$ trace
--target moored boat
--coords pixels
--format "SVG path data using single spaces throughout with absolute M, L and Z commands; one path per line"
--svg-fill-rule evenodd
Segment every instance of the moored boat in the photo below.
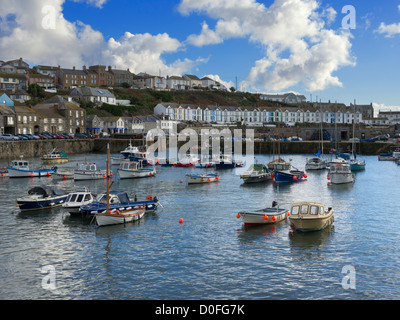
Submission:
M 272 171 L 262 164 L 252 164 L 240 177 L 244 182 L 245 183 L 254 183 L 267 181 L 272 179 Z
M 43 186 L 37 186 L 30 189 L 27 196 L 17 198 L 17 205 L 21 211 L 28 211 L 48 209 L 57 207 L 62 205 L 65 201 L 68 195 L 68 193 L 63 190 L 48 186 L 41 185 Z
M 53 169 L 31 169 L 28 161 L 21 158 L 20 160 L 14 160 L 11 162 L 11 166 L 6 168 L 8 172 L 10 178 L 16 178 L 37 177 L 47 177 L 51 176 L 54 171 Z
M 97 226 L 106 226 L 119 224 L 123 224 L 141 219 L 145 215 L 145 210 L 144 206 L 140 207 L 130 207 L 115 209 L 113 209 L 108 212 L 102 212 L 95 214 Z
M 326 160 L 321 158 L 322 157 L 312 157 L 314 158 L 306 159 L 306 163 L 305 168 L 307 170 L 322 170 L 327 168 Z
M 75 215 L 80 213 L 79 210 L 81 206 L 83 206 L 87 205 L 91 203 L 96 199 L 95 195 L 86 188 L 84 190 L 80 191 L 76 191 L 72 193 L 68 194 L 68 196 L 65 201 L 62 205 L 62 207 L 66 209 L 71 215 Z
M 58 151 L 55 149 L 53 149 L 52 152 L 49 153 L 42 156 L 42 160 L 44 163 L 51 164 L 64 164 L 68 162 L 68 158 L 66 153 L 62 151 Z
M 97 169 L 97 167 L 96 163 L 82 163 L 84 164 L 80 164 L 79 168 L 75 170 L 74 171 L 74 180 L 80 181 L 85 180 L 93 180 L 102 179 L 106 178 L 106 170 L 101 170 Z
M 365 170 L 366 164 L 364 160 L 355 159 L 351 159 L 353 160 L 350 160 L 350 167 L 351 171 L 358 171 Z
M 187 174 L 186 177 L 188 184 L 198 184 L 214 182 L 218 182 L 219 180 L 219 175 L 217 174 Z
M 351 164 L 345 163 L 335 163 L 337 164 L 332 164 L 329 169 L 329 172 L 327 177 L 329 185 L 330 184 L 340 184 L 353 183 L 355 180 L 355 175 L 351 172 L 350 165 Z
M 268 207 L 263 209 L 257 210 L 252 210 L 242 211 L 237 214 L 237 218 L 242 218 L 245 226 L 252 226 L 270 224 L 274 224 L 283 221 L 287 219 L 289 213 L 288 209 L 283 208 L 279 208 L 278 204 L 274 201 L 272 204 L 272 207 Z
M 0 168 L 0 178 L 7 177 L 9 177 L 8 169 L 6 168 Z
M 120 168 L 118 168 L 118 174 L 120 178 L 121 179 L 140 178 L 147 177 L 151 177 L 156 175 L 156 170 L 154 166 L 150 167 L 143 167 L 143 163 L 141 162 L 129 161 L 123 160 L 120 165 Z
M 333 210 L 332 208 L 324 209 L 324 205 L 322 203 L 312 202 L 300 202 L 292 204 L 289 219 L 289 224 L 292 228 L 296 230 L 305 232 L 310 231 L 316 231 L 321 230 L 333 224 L 334 221 Z

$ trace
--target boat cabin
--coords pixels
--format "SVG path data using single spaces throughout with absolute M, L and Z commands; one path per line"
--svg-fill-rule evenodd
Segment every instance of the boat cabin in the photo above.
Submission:
M 88 163 L 84 163 L 86 164 L 81 164 L 79 168 L 79 170 L 86 171 L 95 171 L 97 170 L 97 166 L 96 164 Z
M 326 212 L 323 204 L 311 202 L 303 202 L 301 203 L 296 203 L 292 205 L 291 210 L 291 216 L 295 217 L 300 215 L 303 216 L 307 215 L 310 216 L 315 216 L 313 217 L 324 215 L 328 213 L 331 209 L 330 207 Z
M 138 162 L 130 161 L 123 161 L 122 163 L 121 161 L 120 168 L 122 170 L 137 170 L 142 167 L 142 163 Z
M 131 202 L 126 192 L 122 192 L 114 193 L 114 192 L 109 194 L 109 202 L 110 204 L 127 203 Z M 96 202 L 107 204 L 107 194 L 101 194 L 97 197 Z
M 66 200 L 67 203 L 80 203 L 87 202 L 93 200 L 91 193 L 87 192 L 76 192 L 68 195 L 68 197 Z
M 22 160 L 13 160 L 11 164 L 11 167 L 13 168 L 24 169 L 28 169 L 29 171 L 29 165 L 28 161 Z
M 350 165 L 346 164 L 334 164 L 330 166 L 330 173 L 347 173 L 351 172 Z

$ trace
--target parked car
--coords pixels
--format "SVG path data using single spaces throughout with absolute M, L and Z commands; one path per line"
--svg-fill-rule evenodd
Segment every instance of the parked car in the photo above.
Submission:
M 355 141 L 353 142 L 360 142 L 360 139 L 356 137 L 352 138 L 350 138 L 349 141 L 351 142 Z
M 377 136 L 371 139 L 374 141 L 387 141 L 388 139 L 389 138 L 385 135 L 381 135 Z
M 80 133 L 76 133 L 74 136 L 74 138 L 81 139 L 87 139 L 87 136 L 83 135 L 85 134 Z
M 28 138 L 22 134 L 18 134 L 17 136 L 19 139 L 20 140 L 28 140 Z
M 11 134 L 2 134 L 0 137 L 3 140 L 19 140 L 19 138 Z
M 99 135 L 100 138 L 106 138 L 110 137 L 110 134 L 106 132 L 101 132 Z
M 38 136 L 41 140 L 45 140 L 49 139 L 49 137 L 45 135 L 41 134 L 38 134 Z
M 41 138 L 37 135 L 33 134 L 27 134 L 25 135 L 29 138 L 27 139 L 34 140 L 38 140 Z

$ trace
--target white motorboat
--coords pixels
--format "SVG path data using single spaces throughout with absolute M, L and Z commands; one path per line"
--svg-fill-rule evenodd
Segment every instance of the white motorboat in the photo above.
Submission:
M 289 212 L 288 209 L 280 208 L 275 200 L 272 204 L 272 207 L 269 207 L 258 210 L 252 210 L 242 211 L 237 214 L 237 218 L 242 218 L 245 226 L 273 224 L 286 220 Z
M 219 175 L 217 174 L 188 174 L 186 175 L 187 183 L 190 184 L 201 184 L 214 182 L 218 182 L 219 180 Z
M 322 157 L 312 157 L 314 158 L 306 159 L 306 163 L 305 168 L 307 170 L 319 170 L 326 169 L 327 165 L 326 160 L 321 158 Z
M 101 170 L 97 169 L 97 165 L 94 163 L 83 163 L 85 164 L 80 164 L 79 168 L 75 170 L 74 171 L 74 180 L 80 181 L 85 180 L 93 180 L 102 179 L 106 178 L 106 170 Z
M 11 162 L 11 166 L 6 168 L 8 172 L 9 177 L 12 178 L 36 177 L 47 177 L 51 176 L 54 171 L 53 169 L 31 169 L 27 160 L 23 160 L 21 156 L 21 160 L 14 160 Z
M 87 205 L 91 203 L 96 200 L 96 197 L 86 188 L 82 191 L 77 191 L 69 194 L 65 202 L 62 206 L 64 208 L 72 215 L 79 214 L 80 212 L 79 210 L 81 206 Z
M 118 174 L 120 178 L 121 179 L 140 178 L 147 177 L 151 177 L 156 175 L 156 170 L 154 166 L 152 167 L 143 167 L 143 163 L 134 161 L 125 160 L 121 162 L 120 167 L 118 170 Z
M 331 164 L 329 170 L 328 177 L 327 175 L 328 183 L 333 184 L 340 184 L 353 183 L 355 180 L 355 176 L 352 172 L 350 166 L 350 164 L 346 163 L 337 163 L 335 164 Z

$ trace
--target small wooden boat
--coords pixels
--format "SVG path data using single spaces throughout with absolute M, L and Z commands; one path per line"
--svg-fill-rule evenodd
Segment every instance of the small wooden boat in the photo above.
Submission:
M 8 172 L 10 178 L 16 178 L 37 177 L 47 177 L 51 176 L 54 171 L 53 169 L 31 169 L 27 160 L 23 160 L 21 156 L 21 160 L 14 160 L 11 162 L 11 166 L 6 168 Z
M 121 180 L 122 179 L 140 178 L 147 177 L 151 177 L 156 175 L 156 170 L 154 166 L 152 167 L 143 167 L 143 162 L 128 161 L 125 160 L 121 162 L 120 167 L 118 170 L 118 174 Z
M 289 223 L 292 228 L 296 230 L 305 232 L 308 231 L 316 231 L 321 230 L 333 224 L 334 220 L 333 209 L 329 207 L 326 211 L 323 204 L 315 202 L 299 202 L 293 204 L 291 208 L 289 219 Z
M 272 180 L 272 171 L 262 164 L 252 164 L 249 169 L 244 172 L 239 178 L 243 179 L 244 183 L 253 183 L 262 182 L 270 180 Z
M 366 165 L 365 161 L 356 159 L 352 159 L 351 161 L 350 159 L 350 167 L 351 171 L 358 171 L 365 170 Z
M 280 208 L 279 207 L 277 202 L 273 201 L 272 207 L 268 207 L 263 209 L 258 210 L 254 210 L 242 211 L 237 214 L 237 218 L 242 218 L 245 226 L 254 226 L 259 225 L 274 224 L 286 220 L 289 212 L 288 209 Z
M 329 171 L 327 178 L 329 184 L 340 184 L 353 183 L 355 180 L 355 175 L 352 173 L 350 168 L 350 164 L 346 163 L 338 163 L 330 166 Z
M 186 177 L 188 184 L 201 184 L 205 183 L 218 182 L 219 180 L 219 175 L 217 174 L 187 174 Z
M 68 196 L 66 200 L 62 205 L 62 207 L 66 209 L 71 215 L 75 215 L 80 213 L 79 210 L 81 206 L 84 206 L 89 204 L 96 200 L 96 199 L 95 195 L 90 192 L 86 187 L 83 191 L 78 191 L 68 194 Z
M 52 187 L 46 186 L 37 186 L 32 188 L 28 192 L 28 196 L 24 196 L 17 199 L 17 205 L 21 211 L 27 211 L 48 209 L 57 207 L 62 205 L 65 201 L 68 195 L 68 193 L 63 190 Z
M 97 169 L 97 165 L 94 163 L 83 163 L 85 164 L 80 164 L 79 168 L 75 170 L 74 171 L 74 180 L 80 181 L 85 180 L 93 180 L 102 179 L 106 178 L 106 170 L 99 170 Z
M 141 219 L 145 215 L 145 210 L 144 206 L 140 207 L 128 207 L 121 211 L 117 209 L 113 209 L 108 212 L 103 212 L 95 214 L 97 225 L 100 226 L 106 226 L 119 224 L 123 224 Z
M 68 158 L 65 152 L 61 151 L 56 151 L 58 150 L 54 149 L 49 153 L 42 156 L 42 160 L 44 163 L 51 164 L 64 164 L 68 162 Z
M 290 170 L 291 164 L 290 162 L 287 162 L 283 159 L 279 157 L 278 159 L 271 161 L 268 164 L 268 168 L 271 170 Z

